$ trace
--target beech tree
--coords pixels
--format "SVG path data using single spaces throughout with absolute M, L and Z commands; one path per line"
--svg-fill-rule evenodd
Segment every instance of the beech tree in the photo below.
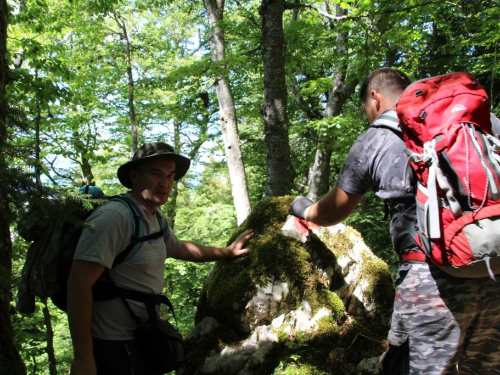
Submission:
M 290 149 L 288 129 L 287 104 L 288 93 L 285 78 L 285 39 L 283 29 L 283 17 L 286 2 L 282 0 L 262 0 L 260 12 L 262 27 L 262 49 L 264 80 L 264 102 L 261 107 L 264 123 L 264 128 L 267 163 L 267 173 L 266 196 L 281 196 L 291 193 L 294 174 L 290 156 Z
M 234 100 L 225 63 L 225 44 L 224 31 L 221 25 L 223 18 L 225 0 L 204 0 L 204 4 L 208 14 L 210 30 L 210 46 L 212 59 L 216 64 L 215 71 L 220 72 L 215 78 L 215 86 L 219 103 L 219 114 L 221 125 L 222 135 L 230 178 L 232 190 L 232 194 L 237 217 L 238 224 L 241 224 L 249 214 L 251 210 L 244 165 L 241 153 L 236 111 Z

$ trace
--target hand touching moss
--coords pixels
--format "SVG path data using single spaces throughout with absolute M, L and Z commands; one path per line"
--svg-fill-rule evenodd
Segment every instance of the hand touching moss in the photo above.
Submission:
M 249 239 L 255 234 L 252 230 L 246 230 L 239 235 L 229 246 L 224 249 L 224 252 L 227 258 L 236 258 L 241 256 L 249 252 L 249 249 L 244 247 Z

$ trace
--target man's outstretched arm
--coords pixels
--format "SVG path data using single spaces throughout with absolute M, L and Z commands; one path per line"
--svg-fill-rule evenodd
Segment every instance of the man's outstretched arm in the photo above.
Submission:
M 227 247 L 221 248 L 199 244 L 187 241 L 181 241 L 181 248 L 173 257 L 177 259 L 195 262 L 205 262 L 226 259 L 236 258 L 245 254 L 248 253 L 249 249 L 244 247 L 248 240 L 253 236 L 253 232 L 251 230 L 247 230 L 239 235 L 234 242 Z
M 354 194 L 348 193 L 339 187 L 335 186 L 321 199 L 316 204 L 304 197 L 297 197 L 294 201 L 290 210 L 290 214 L 306 220 L 321 226 L 330 226 L 341 222 L 347 218 L 354 210 L 362 199 L 363 195 Z

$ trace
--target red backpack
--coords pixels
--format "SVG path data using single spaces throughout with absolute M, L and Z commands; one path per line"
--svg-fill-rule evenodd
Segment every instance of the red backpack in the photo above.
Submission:
M 398 101 L 396 106 L 404 141 L 410 154 L 409 162 L 418 179 L 416 199 L 419 230 L 417 241 L 431 261 L 450 274 L 459 277 L 476 278 L 500 274 L 500 158 L 499 153 L 500 141 L 492 135 L 488 97 L 482 86 L 468 73 L 455 73 L 421 80 L 409 85 Z

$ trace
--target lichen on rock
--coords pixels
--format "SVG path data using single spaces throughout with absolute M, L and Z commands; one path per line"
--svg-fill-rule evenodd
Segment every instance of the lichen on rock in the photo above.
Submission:
M 256 205 L 247 219 L 232 235 L 229 242 L 246 229 L 252 229 L 255 234 L 248 244 L 251 253 L 238 259 L 217 262 L 205 284 L 198 305 L 195 330 L 187 337 L 188 363 L 177 373 L 182 374 L 319 374 L 340 371 L 346 374 L 355 373 L 357 363 L 382 353 L 394 292 L 387 265 L 371 253 L 357 232 L 347 227 L 339 226 L 328 228 L 310 227 L 287 214 L 293 197 L 265 198 Z

